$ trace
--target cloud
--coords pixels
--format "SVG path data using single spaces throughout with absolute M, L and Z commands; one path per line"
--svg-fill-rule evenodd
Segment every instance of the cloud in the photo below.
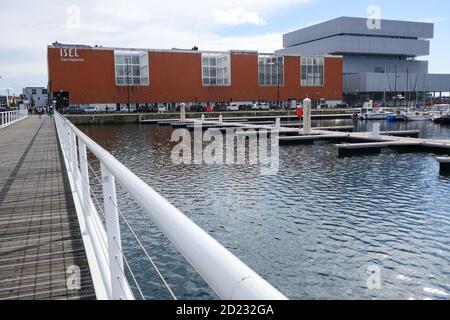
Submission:
M 241 8 L 234 8 L 225 11 L 216 9 L 213 10 L 212 15 L 214 16 L 217 23 L 231 26 L 235 26 L 243 24 L 252 24 L 260 26 L 266 24 L 266 21 L 256 12 L 252 12 L 246 11 Z
M 309 2 L 314 0 L 199 0 L 192 1 L 178 0 L 129 0 L 125 1 L 113 0 L 64 0 L 56 1 L 44 0 L 40 2 L 29 0 L 19 1 L 0 1 L 0 30 L 2 30 L 2 41 L 0 41 L 0 77 L 0 89 L 7 87 L 18 93 L 22 87 L 40 82 L 44 87 L 47 83 L 47 46 L 55 41 L 62 43 L 96 45 L 108 47 L 122 47 L 168 49 L 175 47 L 182 48 L 191 48 L 196 45 L 203 50 L 227 50 L 231 49 L 254 50 L 269 52 L 281 48 L 281 34 L 273 31 L 276 25 L 271 25 L 271 18 L 279 9 Z M 256 30 L 250 30 L 251 35 L 237 33 L 236 28 L 226 29 L 243 23 Z M 265 29 L 258 27 L 266 23 Z

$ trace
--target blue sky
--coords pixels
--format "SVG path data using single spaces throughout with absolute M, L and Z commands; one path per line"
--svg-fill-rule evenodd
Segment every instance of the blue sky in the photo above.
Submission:
M 309 0 L 169 0 L 130 0 L 126 1 L 102 0 L 43 0 L 39 1 L 25 0 L 0 2 L 0 28 L 1 32 L 0 55 L 0 95 L 4 95 L 6 88 L 18 94 L 24 86 L 47 86 L 46 46 L 56 40 L 65 43 L 79 43 L 93 45 L 152 48 L 190 48 L 195 45 L 205 50 L 249 49 L 270 52 L 281 48 L 281 34 L 312 24 L 340 16 L 368 17 L 367 8 L 373 4 L 381 9 L 381 18 L 388 19 L 435 22 L 435 39 L 431 42 L 430 73 L 450 73 L 450 67 L 447 56 L 450 51 L 450 2 L 442 0 L 413 1 Z

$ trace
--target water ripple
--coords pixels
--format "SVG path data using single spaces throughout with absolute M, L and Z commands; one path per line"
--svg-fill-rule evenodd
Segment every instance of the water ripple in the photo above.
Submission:
M 338 159 L 334 145 L 327 143 L 319 143 L 313 146 L 283 146 L 280 151 L 280 173 L 275 176 L 260 176 L 258 166 L 176 166 L 171 163 L 170 152 L 173 146 L 169 141 L 172 130 L 166 127 L 126 125 L 122 126 L 81 127 L 87 134 L 102 145 L 144 180 L 256 271 L 292 299 L 449 299 L 450 288 L 450 179 L 439 175 L 435 155 L 424 153 L 412 154 L 384 151 L 381 155 Z M 187 299 L 217 298 L 199 276 L 124 191 L 119 187 L 119 199 L 121 207 L 178 296 Z M 123 228 L 124 249 L 148 298 L 165 299 L 170 298 L 152 269 L 142 255 L 130 234 Z M 382 124 L 382 130 L 421 129 L 423 137 L 450 138 L 450 128 L 438 127 L 431 123 Z M 366 289 L 367 267 L 374 264 L 381 267 L 382 288 L 374 291 Z M 368 125 L 359 121 L 356 129 L 365 130 Z M 339 125 L 349 125 L 344 121 L 339 121 Z

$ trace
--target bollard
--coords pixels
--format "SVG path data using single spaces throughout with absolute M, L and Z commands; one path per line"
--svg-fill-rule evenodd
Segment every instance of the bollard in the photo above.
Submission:
M 181 103 L 180 108 L 180 119 L 181 121 L 185 121 L 186 117 L 185 112 L 185 103 Z
M 275 125 L 276 129 L 280 129 L 281 125 L 281 121 L 280 118 L 276 118 L 276 120 Z
M 440 172 L 444 174 L 450 174 L 450 157 L 438 157 L 437 159 L 440 165 Z
M 219 123 L 223 123 L 223 118 L 221 113 L 219 116 Z
M 205 120 L 205 116 L 203 113 L 201 117 L 201 122 L 203 123 Z
M 371 135 L 370 133 L 371 138 L 375 139 L 379 139 L 381 136 L 380 127 L 380 123 L 374 123 L 373 125 Z
M 311 132 L 311 101 L 309 98 L 305 98 L 307 99 L 303 100 L 303 133 L 306 134 L 310 134 Z

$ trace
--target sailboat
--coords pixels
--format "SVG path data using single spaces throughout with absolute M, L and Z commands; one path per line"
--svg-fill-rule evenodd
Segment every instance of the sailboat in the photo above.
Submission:
M 429 112 L 417 111 L 410 111 L 405 113 L 404 118 L 407 121 L 428 121 L 432 120 L 433 116 L 433 114 Z

